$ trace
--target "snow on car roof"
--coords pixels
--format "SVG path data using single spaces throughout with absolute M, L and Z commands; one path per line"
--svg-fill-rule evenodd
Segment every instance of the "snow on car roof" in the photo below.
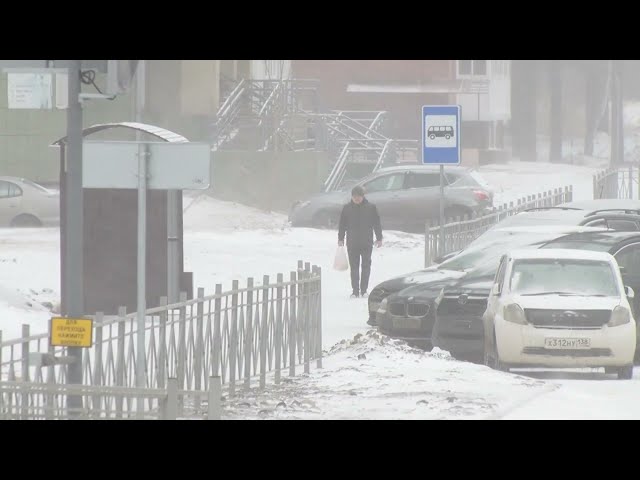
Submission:
M 640 201 L 625 199 L 596 199 L 592 200 L 588 200 L 569 202 L 558 205 L 558 207 L 580 208 L 582 210 L 596 211 L 603 209 L 640 209 Z
M 532 250 L 518 249 L 509 252 L 509 256 L 514 259 L 576 259 L 600 261 L 611 261 L 615 258 L 610 254 L 606 252 L 593 251 L 574 249 L 536 249 Z
M 610 231 L 611 229 L 604 227 L 577 226 L 575 225 L 530 225 L 528 226 L 525 225 L 521 226 L 495 228 L 491 230 L 496 231 L 516 233 L 551 233 L 556 232 L 560 233 L 565 232 L 570 233 L 603 232 Z

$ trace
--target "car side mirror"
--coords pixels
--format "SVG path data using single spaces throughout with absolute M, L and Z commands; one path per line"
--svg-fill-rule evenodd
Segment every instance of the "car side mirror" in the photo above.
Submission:
M 497 295 L 496 296 L 500 295 L 501 291 L 500 290 L 500 285 L 496 283 L 493 286 L 491 291 L 493 295 Z
M 634 291 L 631 287 L 627 286 L 625 286 L 625 291 L 627 298 L 632 299 L 636 296 L 635 295 Z

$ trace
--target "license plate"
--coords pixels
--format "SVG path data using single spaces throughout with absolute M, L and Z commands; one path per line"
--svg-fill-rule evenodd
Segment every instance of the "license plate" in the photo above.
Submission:
M 586 349 L 590 348 L 590 338 L 545 338 L 545 348 L 550 349 Z
M 396 318 L 392 319 L 392 324 L 394 328 L 403 329 L 421 329 L 421 318 L 408 318 Z

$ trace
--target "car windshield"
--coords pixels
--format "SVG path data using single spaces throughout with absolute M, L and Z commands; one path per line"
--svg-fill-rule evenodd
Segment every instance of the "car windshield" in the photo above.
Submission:
M 499 257 L 505 253 L 510 249 L 546 242 L 553 238 L 552 234 L 542 232 L 497 232 L 493 238 L 478 243 L 478 245 L 471 245 L 459 254 L 454 257 L 439 264 L 437 268 L 440 270 L 446 270 L 465 271 L 476 267 L 481 263 L 493 258 Z
M 554 294 L 572 296 L 620 296 L 615 275 L 611 264 L 605 261 L 574 259 L 515 259 L 509 283 L 511 292 L 523 295 L 537 295 Z
M 498 268 L 500 262 L 501 256 L 497 256 L 492 258 L 486 262 L 481 264 L 469 272 L 464 278 L 464 282 L 468 283 L 476 281 L 482 278 L 493 279 Z

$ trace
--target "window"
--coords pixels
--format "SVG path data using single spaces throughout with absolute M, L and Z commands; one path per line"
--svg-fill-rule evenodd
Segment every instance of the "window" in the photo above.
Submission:
M 473 63 L 473 74 L 476 75 L 486 75 L 487 73 L 487 61 L 485 60 L 474 60 Z
M 637 274 L 640 270 L 640 244 L 635 243 L 624 247 L 615 254 L 615 258 L 625 274 Z
M 409 189 L 422 188 L 435 187 L 440 185 L 440 181 L 439 174 L 429 173 L 411 173 L 409 179 Z
M 618 231 L 638 231 L 638 226 L 635 221 L 627 220 L 608 220 L 607 225 L 611 228 Z
M 377 192 L 401 190 L 403 188 L 405 173 L 401 173 L 399 174 L 394 174 L 381 176 L 364 184 L 365 193 L 373 193 Z
M 602 219 L 600 219 L 598 220 L 592 221 L 585 224 L 585 226 L 592 227 L 600 227 L 605 228 L 607 227 L 607 223 L 606 220 Z
M 470 76 L 486 76 L 488 73 L 488 60 L 457 60 L 457 72 L 459 77 Z
M 461 75 L 471 75 L 472 73 L 472 61 L 470 60 L 458 60 L 458 74 Z
M 445 179 L 446 177 L 445 185 L 452 185 L 461 179 L 460 175 L 456 174 L 449 173 L 445 171 Z M 476 185 L 472 183 L 471 185 Z
M 9 198 L 18 197 L 22 195 L 22 189 L 17 185 L 13 183 L 5 181 L 0 181 L 0 198 Z
M 34 188 L 38 190 L 43 193 L 50 193 L 50 190 L 47 189 L 41 185 L 27 179 L 21 179 L 21 180 L 24 184 Z

